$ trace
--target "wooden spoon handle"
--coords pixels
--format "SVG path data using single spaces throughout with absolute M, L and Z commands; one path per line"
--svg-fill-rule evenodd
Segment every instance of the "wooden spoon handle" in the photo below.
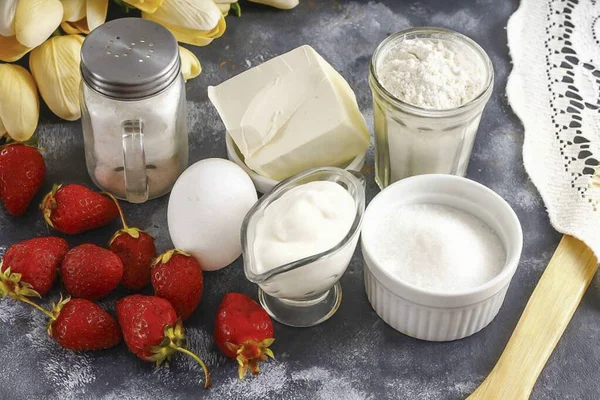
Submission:
M 582 242 L 571 236 L 564 236 L 529 300 L 513 333 L 502 355 L 490 374 L 468 399 L 477 399 L 494 400 L 499 399 L 516 400 L 528 398 L 538 377 L 578 306 L 598 267 L 598 262 L 592 251 Z

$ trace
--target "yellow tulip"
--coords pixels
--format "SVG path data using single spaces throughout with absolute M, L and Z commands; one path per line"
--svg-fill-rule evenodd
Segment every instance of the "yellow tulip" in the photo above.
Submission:
M 14 21 L 16 38 L 23 46 L 33 48 L 43 43 L 58 27 L 62 21 L 63 13 L 63 8 L 62 3 L 58 0 L 19 0 L 16 8 Z
M 152 16 L 156 21 L 160 21 L 183 28 L 199 31 L 207 31 L 213 29 L 217 24 L 221 15 L 219 10 L 213 0 L 165 0 L 160 7 L 154 12 Z
M 0 64 L 0 124 L 4 127 L 2 128 L 14 141 L 27 141 L 34 133 L 37 127 L 39 116 L 39 101 L 36 87 L 32 76 L 26 69 L 20 66 L 11 64 Z
M 66 120 L 73 121 L 80 118 L 80 103 L 79 92 L 81 79 L 79 70 L 81 46 L 84 39 L 81 35 L 54 36 L 31 52 L 29 63 L 30 69 L 37 84 L 42 97 L 52 112 L 59 117 Z
M 143 18 L 156 22 L 168 28 L 179 42 L 195 45 L 202 46 L 209 44 L 212 40 L 219 37 L 224 33 L 226 26 L 224 18 L 221 12 L 213 0 L 163 0 L 162 5 L 153 13 L 143 12 Z
M 216 5 L 220 10 L 223 15 L 223 16 L 227 16 L 231 8 L 231 4 L 229 3 L 217 3 Z
M 1 118 L 0 121 L 0 139 L 3 138 L 7 134 L 6 129 L 3 124 Z
M 0 35 L 5 36 L 15 36 L 14 19 L 18 0 L 2 0 L 0 3 Z
M 250 0 L 250 1 L 255 3 L 262 4 L 274 7 L 281 9 L 291 9 L 295 7 L 299 4 L 299 0 Z
M 238 16 L 242 15 L 241 14 L 240 6 L 239 5 L 238 0 L 214 0 L 216 4 L 221 11 L 224 17 L 228 16 L 229 12 L 233 9 L 234 14 Z
M 81 6 L 80 2 L 84 2 L 85 8 L 84 17 L 74 21 L 75 15 L 70 19 L 63 18 L 63 21 L 60 26 L 66 34 L 79 34 L 77 33 L 89 34 L 92 30 L 101 25 L 105 22 L 108 10 L 109 0 L 68 0 L 71 7 L 77 8 Z
M 179 52 L 181 60 L 181 68 L 183 76 L 185 81 L 192 79 L 198 76 L 201 72 L 201 65 L 197 57 L 189 50 L 179 45 Z
M 170 30 L 174 35 L 178 42 L 186 43 L 197 46 L 205 46 L 211 43 L 216 38 L 220 37 L 225 32 L 226 26 L 225 18 L 222 15 L 220 20 L 216 27 L 212 31 L 198 32 L 191 32 L 188 30 L 162 23 L 161 24 Z
M 81 34 L 79 33 L 88 34 L 90 31 L 87 25 L 87 17 L 75 22 L 63 21 L 60 26 L 63 31 L 68 34 Z
M 87 0 L 86 9 L 86 13 L 88 28 L 91 31 L 104 23 L 106 19 L 108 8 L 108 0 Z
M 154 13 L 162 4 L 163 0 L 123 0 L 128 4 L 135 7 L 140 10 L 150 13 Z
M 31 50 L 31 48 L 24 46 L 18 42 L 16 36 L 7 37 L 0 35 L 0 61 L 9 62 L 13 62 L 18 60 Z
M 86 14 L 86 0 L 61 0 L 63 7 L 64 11 L 63 16 L 63 21 L 75 22 L 80 20 L 84 18 Z

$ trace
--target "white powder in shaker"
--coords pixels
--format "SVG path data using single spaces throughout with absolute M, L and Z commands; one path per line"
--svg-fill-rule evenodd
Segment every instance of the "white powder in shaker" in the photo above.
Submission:
M 86 141 L 86 157 L 94 159 L 93 169 L 89 171 L 94 181 L 103 188 L 122 198 L 126 197 L 123 169 L 124 163 L 122 141 L 122 123 L 127 120 L 141 119 L 144 124 L 144 147 L 149 193 L 150 198 L 166 193 L 172 186 L 179 175 L 187 166 L 187 132 L 184 127 L 179 126 L 179 117 L 182 85 L 174 84 L 163 92 L 150 98 L 134 101 L 116 101 L 105 97 L 88 88 L 87 84 L 83 86 L 83 95 L 90 117 L 91 127 L 84 126 L 84 137 Z
M 458 107 L 474 99 L 482 90 L 486 79 L 485 70 L 478 57 L 469 49 L 460 49 L 454 45 L 445 44 L 441 40 L 421 39 L 408 39 L 400 42 L 388 50 L 379 63 L 377 71 L 379 79 L 384 88 L 397 98 L 412 105 L 427 109 L 441 110 Z
M 369 240 L 373 245 L 372 253 L 376 262 L 389 272 L 403 281 L 421 288 L 442 292 L 454 292 L 468 289 L 484 284 L 500 273 L 506 261 L 506 255 L 502 242 L 490 227 L 476 217 L 463 211 L 447 206 L 432 204 L 416 204 L 403 206 L 390 210 L 382 220 Z

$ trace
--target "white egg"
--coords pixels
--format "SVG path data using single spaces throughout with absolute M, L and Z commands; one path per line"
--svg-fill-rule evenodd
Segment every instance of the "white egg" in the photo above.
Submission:
M 175 247 L 189 253 L 199 261 L 203 269 L 209 271 L 220 269 L 232 263 L 241 255 L 241 244 L 240 233 L 243 220 L 249 210 L 257 200 L 257 193 L 249 176 L 237 164 L 224 159 L 212 158 L 197 162 L 184 171 L 173 186 L 168 205 L 168 225 L 170 236 Z

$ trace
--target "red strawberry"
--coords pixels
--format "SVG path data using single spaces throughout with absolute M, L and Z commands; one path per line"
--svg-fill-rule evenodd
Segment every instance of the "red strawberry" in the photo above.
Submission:
M 124 266 L 124 272 L 122 280 L 123 286 L 129 289 L 136 290 L 141 290 L 150 283 L 150 277 L 152 262 L 156 256 L 156 250 L 154 240 L 149 234 L 137 228 L 130 228 L 127 224 L 122 211 L 116 198 L 109 194 L 116 205 L 120 215 L 123 226 L 123 228 L 115 233 L 109 242 L 109 248 L 120 257 Z
M 56 340 L 63 347 L 73 350 L 99 350 L 112 347 L 120 343 L 121 335 L 118 325 L 114 318 L 97 305 L 88 300 L 82 299 L 63 299 L 61 294 L 61 300 L 56 304 L 52 303 L 52 312 L 48 310 L 29 299 L 29 297 L 40 297 L 38 293 L 32 289 L 28 283 L 20 281 L 20 275 L 13 273 L 8 268 L 0 274 L 0 297 L 9 296 L 16 300 L 29 304 L 45 314 L 51 319 L 48 325 L 48 334 Z
M 56 237 L 39 237 L 17 243 L 8 248 L 4 256 L 2 265 L 0 265 L 0 271 L 4 271 L 9 267 L 13 273 L 21 274 L 20 281 L 29 283 L 41 296 L 46 295 L 53 285 L 56 278 L 57 272 L 64 257 L 68 250 L 68 244 L 64 239 Z
M 62 281 L 66 289 L 72 296 L 93 300 L 104 297 L 114 290 L 118 285 L 123 275 L 123 264 L 120 258 L 111 251 L 92 244 L 84 244 L 71 249 L 65 256 L 61 266 Z
M 117 322 L 114 318 L 98 305 L 86 299 L 72 299 L 68 298 L 63 301 L 62 297 L 60 302 L 53 306 L 51 321 L 48 325 L 48 332 L 62 347 L 73 350 L 100 350 L 110 348 L 119 344 L 121 340 L 121 332 Z
M 37 148 L 21 144 L 12 143 L 0 147 L 0 197 L 8 213 L 12 215 L 17 216 L 24 214 L 32 200 L 40 188 L 43 182 L 46 168 L 44 160 Z
M 124 272 L 122 280 L 123 286 L 129 289 L 136 290 L 141 290 L 150 283 L 150 273 L 152 261 L 156 256 L 156 250 L 153 237 L 145 232 L 136 228 L 126 228 L 117 232 L 113 237 L 109 243 L 109 248 L 121 258 L 124 266 Z
M 151 277 L 155 295 L 167 299 L 172 304 L 176 311 L 178 316 L 184 320 L 189 318 L 193 313 L 197 307 L 202 296 L 203 288 L 203 276 L 201 267 L 197 260 L 185 252 L 178 250 L 170 250 L 159 256 L 153 264 Z
M 240 293 L 227 293 L 223 299 L 218 311 L 215 326 L 214 335 L 215 341 L 220 350 L 228 357 L 237 359 L 239 366 L 238 373 L 241 380 L 249 370 L 255 375 L 259 373 L 259 362 L 264 361 L 269 357 L 274 358 L 273 352 L 268 348 L 274 341 L 274 329 L 272 321 L 264 309 L 248 296 Z
M 175 352 L 181 352 L 191 356 L 201 365 L 205 375 L 205 388 L 210 387 L 210 375 L 206 366 L 200 358 L 188 350 L 182 347 L 185 340 L 183 325 L 177 318 L 175 310 L 168 300 L 154 296 L 132 295 L 120 300 L 117 304 L 117 311 L 118 321 L 121 326 L 124 338 L 129 350 L 145 361 L 154 362 L 159 366 L 165 361 L 170 361 Z
M 75 184 L 70 184 L 65 186 L 59 185 L 54 185 L 53 189 L 44 198 L 40 206 L 47 224 L 63 233 L 70 234 L 77 234 L 107 225 L 111 222 L 119 215 L 117 207 L 112 200 L 99 193 L 95 192 L 84 186 Z

